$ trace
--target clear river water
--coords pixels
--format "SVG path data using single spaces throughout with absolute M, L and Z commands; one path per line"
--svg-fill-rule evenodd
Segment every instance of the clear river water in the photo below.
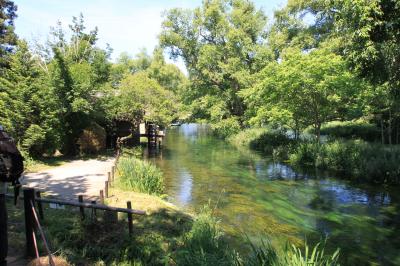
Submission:
M 216 208 L 215 212 L 228 235 L 237 236 L 248 235 L 254 242 L 268 236 L 273 243 L 283 245 L 289 241 L 293 243 L 302 244 L 305 240 L 311 245 L 327 238 L 327 246 L 326 251 L 331 252 L 338 246 L 341 250 L 340 254 L 342 265 L 400 265 L 400 188 L 387 188 L 380 186 L 353 184 L 340 178 L 334 178 L 328 174 L 313 171 L 305 172 L 274 161 L 269 157 L 247 149 L 239 149 L 220 139 L 213 136 L 206 125 L 192 124 L 183 124 L 182 126 L 168 128 L 162 149 L 159 153 L 148 156 L 164 173 L 168 197 L 169 201 L 188 211 L 199 211 L 206 203 Z

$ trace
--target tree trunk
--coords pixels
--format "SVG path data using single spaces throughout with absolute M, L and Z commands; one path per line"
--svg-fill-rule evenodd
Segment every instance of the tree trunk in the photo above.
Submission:
M 389 111 L 388 127 L 388 137 L 389 145 L 393 144 L 392 143 L 392 113 L 390 109 Z
M 317 123 L 316 125 L 315 123 L 314 129 L 315 127 L 316 138 L 318 145 L 320 142 L 320 135 L 321 127 L 321 123 Z
M 385 140 L 384 135 L 384 129 L 383 122 L 383 118 L 382 116 L 380 120 L 381 128 L 381 141 L 383 145 Z

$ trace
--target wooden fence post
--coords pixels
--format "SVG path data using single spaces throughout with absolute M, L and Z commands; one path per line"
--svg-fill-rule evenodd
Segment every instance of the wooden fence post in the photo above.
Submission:
M 85 218 L 85 214 L 84 209 L 83 207 L 79 207 L 81 216 L 81 220 L 84 220 Z M 78 201 L 81 203 L 83 203 L 83 195 L 79 195 L 78 197 Z
M 33 188 L 27 188 L 23 190 L 24 198 L 24 203 L 25 221 L 26 243 L 26 248 L 27 256 L 32 258 L 36 256 L 36 254 L 34 242 L 34 235 L 35 222 L 32 210 L 32 207 L 31 202 L 34 203 L 35 201 L 35 193 Z
M 94 221 L 97 217 L 96 209 L 94 207 L 92 210 L 92 218 Z M 96 203 L 96 201 L 91 201 L 91 202 L 94 206 Z
M 109 182 L 107 181 L 105 181 L 105 198 L 108 198 L 108 192 Z
M 39 200 L 37 203 L 39 214 L 41 220 L 44 220 L 44 216 L 42 203 Z M 41 192 L 39 191 L 36 192 L 36 197 L 40 199 L 41 197 Z
M 100 203 L 103 204 L 104 204 L 104 195 L 103 190 L 100 190 Z
M 132 213 L 128 213 L 128 221 L 129 235 L 132 236 L 133 230 L 133 224 Z M 132 209 L 131 202 L 132 201 L 127 201 L 127 209 L 131 210 Z

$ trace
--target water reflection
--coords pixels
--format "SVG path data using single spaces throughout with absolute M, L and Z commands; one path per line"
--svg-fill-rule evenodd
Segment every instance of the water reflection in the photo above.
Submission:
M 319 173 L 299 172 L 284 164 L 274 162 L 269 158 L 248 150 L 238 150 L 225 142 L 210 135 L 206 125 L 190 124 L 168 130 L 161 156 L 151 158 L 164 172 L 169 199 L 175 204 L 184 208 L 197 210 L 211 200 L 212 204 L 218 204 L 217 214 L 228 233 L 237 234 L 244 231 L 251 237 L 256 238 L 265 233 L 273 237 L 274 241 L 289 241 L 301 243 L 306 235 L 309 242 L 317 242 L 326 236 L 330 238 L 328 251 L 339 246 L 342 250 L 343 263 L 349 265 L 362 265 L 374 262 L 387 265 L 400 264 L 400 206 L 400 199 L 396 190 L 391 191 L 371 186 L 357 187 L 341 180 L 327 177 Z
M 191 174 L 185 169 L 181 169 L 178 173 L 178 178 L 180 181 L 180 186 L 177 192 L 177 198 L 176 200 L 180 202 L 182 206 L 186 206 L 189 205 L 192 200 L 192 193 L 193 179 Z
M 307 178 L 307 175 L 296 172 L 290 167 L 286 165 L 273 162 L 275 163 L 272 163 L 268 164 L 267 169 L 265 172 L 265 167 L 262 169 L 260 169 L 260 172 L 263 172 L 269 179 L 274 180 L 296 180 L 300 179 Z

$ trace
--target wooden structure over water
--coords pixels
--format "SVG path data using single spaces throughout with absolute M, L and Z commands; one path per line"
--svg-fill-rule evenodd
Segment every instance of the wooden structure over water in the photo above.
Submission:
M 165 136 L 164 130 L 161 130 L 159 126 L 154 123 L 150 122 L 144 124 L 144 126 L 143 127 L 141 123 L 140 130 L 140 137 L 146 137 L 148 142 L 149 147 L 161 147 L 162 143 L 162 141 Z M 143 131 L 141 130 L 144 129 Z
M 130 122 L 126 121 L 115 121 L 115 131 L 113 140 L 110 142 L 115 143 L 115 147 L 124 144 L 125 145 L 132 146 L 139 145 L 141 137 L 147 138 L 147 141 L 150 147 L 161 147 L 163 138 L 165 137 L 165 131 L 159 126 L 155 123 L 151 122 L 147 122 L 135 125 Z

